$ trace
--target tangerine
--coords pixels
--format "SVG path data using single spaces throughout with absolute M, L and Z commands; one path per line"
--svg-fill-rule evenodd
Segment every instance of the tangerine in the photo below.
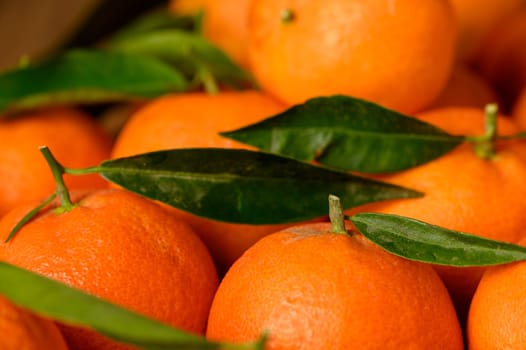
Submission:
M 350 235 L 332 232 L 330 223 L 311 224 L 292 227 L 265 237 L 253 245 L 234 263 L 221 282 L 211 308 L 207 330 L 207 337 L 214 340 L 237 342 L 255 340 L 264 332 L 269 334 L 266 350 L 302 349 L 463 349 L 461 330 L 453 305 L 446 289 L 434 270 L 428 265 L 407 260 L 387 253 L 359 234 Z
M 476 65 L 483 76 L 494 86 L 496 91 L 504 104 L 503 106 L 507 111 L 514 105 L 522 89 L 526 87 L 526 41 L 526 8 L 525 8 L 507 17 L 505 21 L 492 30 L 484 42 L 480 54 L 477 56 Z
M 248 54 L 247 50 L 248 32 L 248 14 L 251 0 L 215 0 L 206 2 L 204 7 L 203 28 L 203 35 L 209 40 L 221 49 L 238 64 L 243 67 L 248 67 Z
M 218 283 L 218 277 L 210 255 L 203 243 L 187 224 L 177 219 L 163 207 L 150 200 L 120 189 L 107 189 L 74 194 L 74 207 L 67 211 L 56 203 L 47 208 L 23 226 L 8 243 L 3 242 L 13 227 L 34 206 L 22 204 L 6 214 L 0 222 L 0 258 L 7 262 L 57 280 L 139 313 L 193 333 L 204 333 L 209 308 Z M 73 349 L 128 349 L 90 330 L 62 324 L 60 326 L 69 347 Z
M 192 147 L 253 148 L 243 144 L 220 136 L 219 132 L 231 130 L 256 122 L 283 111 L 286 107 L 280 102 L 262 92 L 254 91 L 231 91 L 212 95 L 205 93 L 187 93 L 166 96 L 153 101 L 135 113 L 127 123 L 116 140 L 112 154 L 113 158 L 124 157 L 157 150 Z M 221 275 L 237 259 L 246 248 L 263 236 L 287 225 L 250 225 L 227 223 L 204 218 L 173 209 L 174 213 L 190 223 L 206 244 L 214 257 Z
M 477 72 L 464 64 L 458 64 L 454 70 L 446 86 L 439 96 L 428 109 L 434 109 L 446 107 L 460 106 L 484 108 L 488 103 L 498 103 L 499 99 L 491 84 Z
M 470 350 L 503 349 L 526 349 L 526 339 L 523 331 L 526 324 L 526 277 L 526 263 L 521 262 L 487 268 L 481 280 L 474 295 L 469 312 L 467 327 L 467 335 Z M 524 245 L 526 241 L 519 242 Z
M 249 12 L 249 29 L 248 50 L 250 70 L 263 89 L 289 104 L 303 103 L 310 98 L 325 95 L 342 94 L 362 98 L 408 114 L 424 109 L 431 104 L 444 88 L 451 73 L 455 56 L 456 30 L 455 16 L 449 2 L 444 0 L 367 0 L 314 0 L 310 1 L 290 0 L 254 0 Z
M 0 185 L 0 217 L 13 207 L 25 201 L 40 199 L 52 193 L 55 187 L 53 178 L 44 159 L 37 148 L 42 145 L 46 145 L 53 149 L 57 157 L 61 159 L 66 167 L 86 167 L 96 165 L 109 158 L 111 149 L 111 139 L 102 129 L 92 117 L 76 109 L 67 107 L 28 112 L 10 118 L 5 117 L 0 120 L 0 138 L 2 145 L 0 149 L 0 177 L 2 181 Z M 65 180 L 70 188 L 74 189 L 107 187 L 107 182 L 96 174 L 79 177 L 66 175 Z
M 3 334 L 0 340 L 0 349 L 5 350 L 66 350 L 67 346 L 58 328 L 52 320 L 38 316 L 31 312 L 19 307 L 0 295 L 0 334 Z
M 459 58 L 464 61 L 471 61 L 479 54 L 483 42 L 493 29 L 509 16 L 511 15 L 524 4 L 524 0 L 505 0 L 495 1 L 489 0 L 485 1 L 475 0 L 450 0 L 457 17 L 459 28 L 459 37 L 458 46 Z
M 441 157 L 416 167 L 392 174 L 379 177 L 384 181 L 408 187 L 422 192 L 425 196 L 418 198 L 378 202 L 351 209 L 349 213 L 368 211 L 400 215 L 405 216 L 454 230 L 466 232 L 492 239 L 510 242 L 517 242 L 524 236 L 523 229 L 526 225 L 526 189 L 523 184 L 526 173 L 526 148 L 521 141 L 496 141 L 496 155 L 490 159 L 485 159 L 476 155 L 471 144 L 466 142 Z M 484 111 L 478 108 L 452 107 L 429 111 L 417 115 L 419 119 L 435 125 L 454 135 L 481 135 L 484 131 Z M 450 291 L 462 321 L 466 315 L 470 301 L 483 272 L 481 267 L 462 268 L 443 266 L 434 266 Z M 520 129 L 508 118 L 501 115 L 498 119 L 499 135 L 515 134 Z

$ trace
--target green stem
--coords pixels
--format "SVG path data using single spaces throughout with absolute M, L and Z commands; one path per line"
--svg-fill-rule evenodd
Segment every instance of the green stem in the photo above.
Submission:
M 491 159 L 495 157 L 496 153 L 495 148 L 495 144 L 498 136 L 497 129 L 497 124 L 498 108 L 497 104 L 488 104 L 485 108 L 485 130 L 484 134 L 479 136 L 467 137 L 466 140 L 473 143 L 473 147 L 476 155 L 483 159 Z
M 202 83 L 206 92 L 210 94 L 216 94 L 219 92 L 219 88 L 217 82 L 215 78 L 208 68 L 202 66 L 198 68 L 197 73 L 198 80 Z
M 52 195 L 47 198 L 41 203 L 26 214 L 15 226 L 10 232 L 8 236 L 5 240 L 4 243 L 6 243 L 10 241 L 22 227 L 24 225 L 28 222 L 39 213 L 39 211 L 46 207 L 48 205 L 55 199 L 57 193 L 53 193 Z
M 100 166 L 94 166 L 90 167 L 77 169 L 63 167 L 63 172 L 67 174 L 76 175 L 84 175 L 98 173 L 102 170 Z
M 329 197 L 329 216 L 331 224 L 331 232 L 338 234 L 350 234 L 345 227 L 345 223 L 342 205 L 341 204 L 340 198 L 336 196 L 331 194 Z
M 63 175 L 65 171 L 64 168 L 54 157 L 47 146 L 43 146 L 39 148 L 41 152 L 44 156 L 52 172 L 55 181 L 56 187 L 56 193 L 58 197 L 61 204 L 61 208 L 66 211 L 70 210 L 74 208 L 74 206 L 72 202 L 68 191 L 66 187 L 63 179 Z

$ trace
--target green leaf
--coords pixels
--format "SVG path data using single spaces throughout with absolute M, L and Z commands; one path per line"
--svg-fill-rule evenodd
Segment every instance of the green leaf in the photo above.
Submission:
M 6 72 L 0 75 L 0 112 L 21 110 L 50 105 L 61 104 L 92 103 L 122 101 L 153 97 L 169 92 L 179 92 L 187 89 L 187 82 L 182 74 L 168 65 L 153 58 L 121 53 L 114 53 L 85 50 L 74 50 L 44 62 L 35 65 Z
M 259 349 L 263 347 L 261 341 L 251 344 L 241 344 L 237 345 L 213 343 L 203 338 L 171 327 L 138 314 L 132 312 L 59 282 L 4 262 L 0 262 L 0 293 L 16 304 L 36 313 L 67 324 L 89 327 L 115 340 L 139 346 L 144 349 L 160 350 L 193 349 Z
M 197 33 L 192 33 L 181 30 L 171 29 L 164 29 L 130 36 L 111 41 L 105 46 L 108 50 L 152 56 L 166 61 L 191 76 L 203 77 L 198 75 L 210 75 L 216 80 L 227 85 L 238 88 L 254 85 L 254 81 L 248 73 L 236 65 L 228 56 Z
M 447 229 L 409 218 L 395 215 L 372 213 L 360 213 L 349 217 L 357 229 L 367 238 L 389 252 L 408 259 L 429 263 L 462 267 L 473 266 L 484 266 L 502 264 L 526 259 L 526 248 L 513 244 L 496 241 L 465 233 Z
M 129 190 L 201 216 L 227 222 L 254 224 L 268 224 L 297 221 L 328 215 L 327 203 L 328 193 L 340 196 L 343 206 L 347 208 L 370 202 L 394 198 L 405 198 L 419 196 L 417 192 L 376 181 L 270 154 L 243 150 L 206 148 L 202 149 L 180 149 L 161 151 L 103 162 L 96 170 L 105 178 Z
M 163 8 L 154 10 L 140 17 L 117 32 L 113 34 L 110 40 L 118 40 L 127 38 L 131 38 L 138 35 L 162 29 L 179 29 L 187 31 L 194 31 L 196 28 L 198 18 L 191 16 L 183 16 L 175 15 L 166 9 Z
M 251 145 L 268 152 L 285 155 L 304 161 L 316 161 L 334 168 L 374 173 L 397 171 L 418 165 L 440 156 L 460 144 L 464 138 L 450 135 L 434 126 L 360 99 L 338 95 L 330 97 L 321 97 L 312 99 L 303 104 L 297 105 L 282 113 L 258 123 L 236 130 L 222 133 L 221 135 Z

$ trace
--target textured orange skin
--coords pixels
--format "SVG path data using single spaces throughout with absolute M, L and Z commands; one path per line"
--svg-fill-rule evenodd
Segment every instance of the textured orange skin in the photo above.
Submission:
M 349 210 L 350 214 L 362 211 L 368 211 L 397 214 L 410 217 L 447 228 L 470 233 L 493 239 L 517 243 L 525 235 L 526 219 L 526 188 L 523 183 L 526 176 L 526 148 L 523 142 L 508 141 L 497 144 L 497 157 L 492 160 L 485 160 L 477 157 L 470 144 L 463 144 L 440 158 L 414 168 L 393 174 L 379 177 L 385 181 L 409 187 L 423 192 L 425 196 L 420 198 L 400 200 L 391 200 L 363 206 Z M 417 117 L 456 135 L 482 135 L 484 119 L 482 110 L 474 108 L 444 108 L 422 113 Z M 484 268 L 460 268 L 436 266 L 436 269 L 448 288 L 457 307 L 460 317 L 464 318 L 472 296 Z M 511 134 L 518 131 L 516 125 L 507 118 L 500 116 L 498 128 L 501 134 Z
M 477 67 L 486 78 L 494 85 L 497 92 L 505 103 L 505 108 L 510 108 L 515 102 L 521 92 L 526 86 L 526 6 L 525 8 L 506 18 L 506 20 L 494 29 L 487 38 L 484 43 L 481 51 L 477 58 Z
M 0 337 L 0 349 L 5 350 L 66 350 L 67 346 L 57 326 L 50 320 L 40 317 L 13 304 L 0 295 L 0 333 L 3 337 Z
M 116 140 L 112 155 L 113 158 L 138 154 L 151 151 L 176 148 L 197 147 L 250 148 L 250 147 L 218 135 L 219 132 L 231 130 L 254 123 L 284 111 L 286 106 L 263 93 L 254 91 L 244 92 L 225 92 L 215 95 L 203 93 L 192 93 L 167 96 L 156 100 L 140 110 L 129 120 Z M 242 252 L 261 237 L 285 227 L 289 225 L 246 225 L 226 223 L 202 218 L 176 210 L 177 215 L 183 216 L 184 220 L 190 223 L 209 248 L 221 273 L 225 271 Z
M 443 0 L 371 0 L 367 1 L 351 0 L 254 0 L 249 15 L 249 42 L 248 46 L 250 69 L 262 87 L 282 100 L 291 104 L 301 103 L 310 98 L 323 95 L 344 94 L 366 99 L 405 113 L 420 111 L 432 103 L 446 84 L 452 69 L 455 53 L 456 26 L 452 9 L 448 2 Z M 295 14 L 290 22 L 284 23 L 279 17 L 288 8 Z
M 48 146 L 56 158 L 66 167 L 79 168 L 97 165 L 102 161 L 109 158 L 111 147 L 111 140 L 90 117 L 74 109 L 64 108 L 60 109 L 50 109 L 29 113 L 9 119 L 0 119 L 0 198 L 0 217 L 10 209 L 23 201 L 41 199 L 51 194 L 56 187 L 49 167 L 38 147 L 44 145 Z M 72 189 L 87 188 L 98 188 L 107 187 L 107 182 L 98 175 L 71 176 L 66 174 L 65 180 L 68 187 Z
M 467 336 L 470 350 L 487 350 L 526 349 L 526 335 L 524 331 L 526 324 L 526 262 L 520 262 L 488 268 L 481 280 L 472 301 L 469 313 L 467 329 Z M 522 246 L 526 241 L 521 241 Z
M 459 28 L 458 53 L 460 59 L 466 61 L 472 60 L 478 55 L 484 55 L 488 53 L 481 50 L 482 43 L 490 33 L 501 21 L 505 21 L 507 17 L 513 13 L 526 3 L 524 0 L 501 0 L 497 1 L 489 0 L 450 0 L 457 17 Z
M 49 209 L 25 225 L 10 242 L 0 244 L 0 259 L 60 281 L 166 323 L 194 333 L 204 333 L 209 308 L 218 283 L 217 274 L 209 253 L 199 238 L 187 224 L 177 219 L 158 204 L 123 190 L 109 189 L 91 193 L 76 199 L 77 207 L 61 214 Z M 71 349 L 119 349 L 128 348 L 111 342 L 94 332 L 74 327 L 61 326 L 64 336 Z M 21 206 L 8 213 L 0 223 L 0 237 L 3 241 L 12 227 L 30 207 Z
M 227 54 L 236 62 L 243 67 L 248 67 L 248 55 L 247 51 L 248 39 L 248 14 L 250 5 L 253 0 L 209 0 L 205 5 L 204 9 L 203 28 L 203 35 Z
M 403 259 L 385 252 L 360 235 L 350 236 L 330 233 L 330 224 L 322 223 L 291 227 L 281 232 L 267 236 L 248 249 L 232 267 L 222 281 L 212 304 L 207 331 L 207 337 L 215 340 L 244 341 L 257 339 L 265 330 L 271 335 L 266 350 L 310 349 L 463 349 L 460 327 L 450 298 L 442 282 L 430 266 Z
M 446 86 L 439 96 L 434 102 L 432 106 L 428 108 L 429 110 L 438 108 L 458 106 L 463 107 L 475 107 L 484 108 L 487 103 L 498 103 L 499 99 L 493 88 L 485 78 L 475 71 L 463 64 L 459 64 L 455 68 Z

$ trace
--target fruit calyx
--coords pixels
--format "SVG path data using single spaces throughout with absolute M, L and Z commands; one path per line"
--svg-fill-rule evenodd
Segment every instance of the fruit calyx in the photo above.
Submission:
M 280 18 L 282 23 L 291 23 L 295 18 L 295 14 L 293 10 L 289 8 L 285 8 L 287 9 L 283 9 L 280 14 Z

